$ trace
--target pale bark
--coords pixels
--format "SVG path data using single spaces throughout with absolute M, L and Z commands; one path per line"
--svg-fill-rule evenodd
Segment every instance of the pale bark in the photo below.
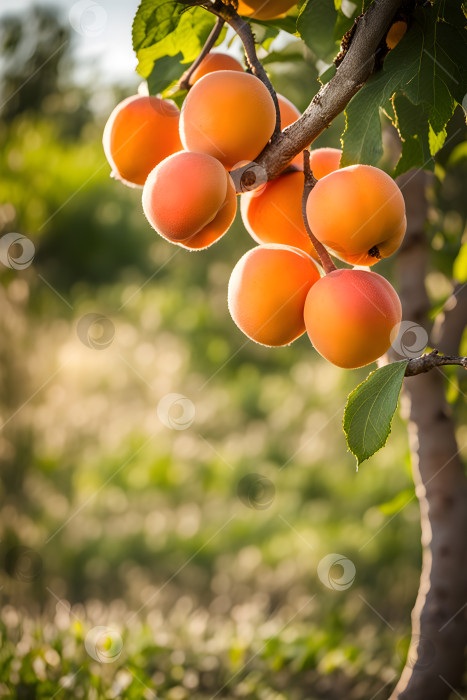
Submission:
M 454 425 L 446 401 L 442 370 L 437 368 L 427 373 L 405 379 L 404 390 L 409 409 L 409 435 L 414 482 L 420 505 L 423 560 L 419 592 L 412 614 L 412 641 L 407 661 L 400 679 L 390 700 L 446 700 L 462 681 L 466 635 L 466 616 L 467 590 L 466 583 L 467 484 L 456 440 Z M 398 256 L 398 286 L 404 310 L 404 318 L 414 322 L 429 330 L 427 315 L 429 304 L 425 286 L 428 255 L 424 226 L 426 219 L 425 174 L 410 172 L 399 181 L 406 200 L 408 220 L 408 229 L 405 243 Z

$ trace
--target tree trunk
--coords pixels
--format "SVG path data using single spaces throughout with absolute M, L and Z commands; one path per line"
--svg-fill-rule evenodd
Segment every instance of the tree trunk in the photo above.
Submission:
M 412 639 L 405 667 L 390 700 L 444 700 L 461 685 L 464 666 L 464 653 L 467 636 L 466 627 L 467 583 L 466 579 L 467 525 L 467 483 L 456 440 L 454 426 L 445 397 L 443 373 L 437 368 L 427 373 L 405 379 L 403 400 L 408 406 L 410 447 L 414 482 L 420 505 L 423 560 L 419 591 L 412 615 Z M 427 314 L 429 302 L 425 286 L 428 254 L 428 247 L 424 230 L 427 206 L 425 194 L 427 174 L 412 171 L 398 180 L 406 200 L 408 227 L 405 243 L 398 256 L 398 275 L 404 318 L 429 330 Z

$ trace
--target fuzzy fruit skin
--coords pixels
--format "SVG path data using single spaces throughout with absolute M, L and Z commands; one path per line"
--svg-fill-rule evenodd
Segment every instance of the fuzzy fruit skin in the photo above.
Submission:
M 287 246 L 270 244 L 256 247 L 246 253 L 237 263 L 230 278 L 228 290 L 228 300 L 229 310 L 234 321 L 241 331 L 251 339 L 259 344 L 276 347 L 288 345 L 305 332 L 303 313 L 306 296 L 311 287 L 320 279 L 320 273 L 312 259 L 300 250 Z
M 253 161 L 267 144 L 274 131 L 275 123 L 275 109 L 273 100 L 264 84 L 252 74 L 221 70 L 205 75 L 193 86 L 183 104 L 180 121 L 180 136 L 185 150 L 209 154 L 216 158 L 229 170 L 242 161 Z
M 235 217 L 237 204 L 235 189 L 232 179 L 220 162 L 210 155 L 180 151 L 161 162 L 149 175 L 143 189 L 143 210 L 151 226 L 162 236 L 171 242 L 191 250 L 203 249 L 215 242 L 227 231 Z
M 295 122 L 301 115 L 301 114 L 297 107 L 289 100 L 285 97 L 277 93 L 277 97 L 278 101 L 281 119 L 281 130 L 284 130 L 288 126 Z M 289 164 L 303 170 L 303 157 L 301 153 L 298 153 Z
M 128 186 L 143 186 L 151 170 L 164 159 L 182 148 L 179 133 L 179 124 L 180 112 L 174 103 L 154 97 L 136 95 L 127 98 L 117 105 L 109 117 L 104 129 L 103 144 L 105 154 L 115 176 Z
M 300 249 L 319 260 L 305 228 L 301 208 L 304 183 L 304 175 L 302 170 L 284 174 L 269 182 L 257 191 L 242 194 L 240 198 L 240 207 L 243 223 L 254 240 L 258 243 L 273 243 L 292 246 Z
M 306 298 L 304 314 L 307 333 L 315 349 L 328 361 L 342 368 L 352 369 L 364 366 L 378 359 L 388 350 L 397 333 L 397 329 L 402 317 L 401 303 L 395 290 L 385 278 L 369 270 L 340 269 L 327 274 L 312 287 Z
M 314 176 L 318 180 L 339 169 L 340 158 L 342 154 L 341 150 L 329 147 L 324 147 L 310 151 L 310 167 Z
M 244 72 L 242 65 L 235 58 L 228 54 L 218 52 L 220 53 L 209 53 L 202 61 L 198 67 L 191 76 L 190 81 L 190 85 L 194 85 L 201 77 L 210 73 L 221 70 L 231 70 L 240 72 Z
M 308 197 L 306 210 L 309 226 L 318 240 L 330 249 L 333 254 L 345 261 L 354 265 L 370 266 L 395 252 L 401 243 L 406 229 L 405 204 L 401 191 L 392 178 L 380 169 L 366 165 L 353 165 L 333 172 L 318 181 Z
M 281 17 L 292 7 L 297 3 L 290 0 L 239 0 L 238 9 L 238 14 L 262 20 L 273 19 Z

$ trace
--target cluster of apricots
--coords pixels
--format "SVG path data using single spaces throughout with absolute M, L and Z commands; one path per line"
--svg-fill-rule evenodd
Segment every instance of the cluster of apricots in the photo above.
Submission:
M 306 221 L 314 235 L 333 256 L 355 267 L 335 269 L 325 275 L 302 216 L 302 199 L 305 181 L 302 156 L 296 156 L 279 177 L 240 195 L 240 213 L 246 229 L 258 245 L 244 255 L 235 266 L 228 285 L 228 305 L 233 320 L 248 338 L 267 346 L 286 346 L 306 332 L 317 351 L 335 365 L 347 368 L 361 367 L 379 358 L 391 346 L 401 320 L 401 306 L 397 294 L 388 281 L 368 268 L 391 254 L 400 246 L 406 227 L 404 199 L 398 187 L 386 173 L 372 166 L 356 165 L 340 168 L 341 150 L 332 148 L 311 149 L 310 166 L 317 181 L 306 201 Z M 157 97 L 138 95 L 127 98 L 114 109 L 104 129 L 104 149 L 115 176 L 129 186 L 142 186 L 143 211 L 152 227 L 165 239 L 188 250 L 205 249 L 226 234 L 237 213 L 237 191 L 231 173 L 254 161 L 271 139 L 277 122 L 274 101 L 265 85 L 230 56 L 213 52 L 207 56 L 190 76 L 190 87 L 180 112 L 173 102 Z M 297 107 L 278 94 L 282 129 L 301 117 Z

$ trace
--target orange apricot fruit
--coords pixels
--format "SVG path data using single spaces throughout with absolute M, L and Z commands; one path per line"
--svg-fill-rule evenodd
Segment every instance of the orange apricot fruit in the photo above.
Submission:
M 235 323 L 244 334 L 257 343 L 268 346 L 281 346 L 288 345 L 305 332 L 303 313 L 306 296 L 310 289 L 320 278 L 320 273 L 312 258 L 296 248 L 280 245 L 268 244 L 256 247 L 246 253 L 237 263 L 231 275 L 228 290 L 228 303 L 230 313 Z
M 400 324 L 402 314 L 400 300 L 395 290 L 385 278 L 369 270 L 349 269 L 338 269 L 324 276 L 310 289 L 305 302 L 304 316 L 307 333 L 315 349 L 328 361 L 342 368 L 356 368 L 364 366 L 376 360 L 388 350 Z
M 310 167 L 314 176 L 318 180 L 339 169 L 340 160 L 342 153 L 340 149 L 328 147 L 324 147 L 311 150 L 310 155 Z
M 389 50 L 393 50 L 400 41 L 405 34 L 407 30 L 407 23 L 404 21 L 397 21 L 392 24 L 386 36 L 386 43 Z
M 182 148 L 179 133 L 179 122 L 180 112 L 173 102 L 156 97 L 135 95 L 125 99 L 113 110 L 104 128 L 103 139 L 104 152 L 111 167 L 113 176 L 130 186 L 142 186 L 152 169 L 161 161 Z
M 392 178 L 380 169 L 366 165 L 354 165 L 332 172 L 319 180 L 310 193 L 307 201 L 306 212 L 309 225 L 317 239 L 335 255 L 348 263 L 356 265 L 370 266 L 395 252 L 403 240 L 406 228 L 405 205 L 401 191 Z
M 262 20 L 274 19 L 281 17 L 292 7 L 296 4 L 295 0 L 239 0 L 237 12 L 241 15 Z
M 264 84 L 255 76 L 242 72 L 220 70 L 206 75 L 196 82 L 188 94 L 182 107 L 180 122 L 180 136 L 185 150 L 205 153 L 216 158 L 229 170 L 242 161 L 253 161 L 267 144 L 274 131 L 276 117 L 274 103 L 270 94 Z
M 243 222 L 248 232 L 257 243 L 276 243 L 296 247 L 318 259 L 313 246 L 305 228 L 302 213 L 302 201 L 304 182 L 304 176 L 303 171 L 295 171 L 281 175 L 258 190 L 243 194 L 240 198 L 240 209 Z
M 232 56 L 228 54 L 218 52 L 220 53 L 209 53 L 202 61 L 192 74 L 190 80 L 190 85 L 194 85 L 201 77 L 210 73 L 221 70 L 231 70 L 240 72 L 244 72 L 242 65 Z
M 235 188 L 232 179 L 221 163 L 211 156 L 205 154 L 181 151 L 162 161 L 149 175 L 144 186 L 142 199 L 144 212 L 151 226 L 164 238 L 182 247 L 193 250 L 206 248 L 216 241 L 228 230 L 234 219 L 237 205 Z

